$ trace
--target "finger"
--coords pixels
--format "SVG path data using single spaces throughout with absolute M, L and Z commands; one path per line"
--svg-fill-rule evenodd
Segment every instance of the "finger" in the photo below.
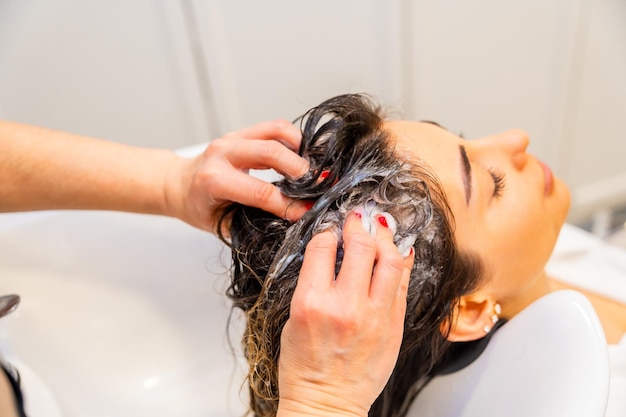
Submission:
M 405 268 L 405 262 L 398 250 L 393 241 L 393 232 L 387 227 L 388 223 L 383 215 L 378 215 L 375 217 L 376 229 L 376 264 L 371 282 L 370 291 L 370 296 L 374 297 L 387 304 L 392 304 L 397 293 Z
M 333 232 L 329 231 L 325 231 L 314 236 L 307 245 L 295 292 L 307 292 L 313 289 L 326 289 L 330 287 L 335 278 L 335 267 L 337 247 L 337 239 Z
M 310 201 L 302 200 L 293 200 L 284 195 L 275 185 L 264 181 L 237 170 L 230 170 L 227 176 L 223 172 L 218 176 L 212 176 L 211 187 L 216 198 L 226 201 L 231 201 L 258 208 L 295 223 L 312 207 Z
M 336 281 L 336 287 L 347 295 L 367 296 L 369 290 L 376 253 L 376 244 L 375 239 L 362 227 L 361 220 L 355 213 L 350 213 L 346 219 L 343 230 L 344 252 L 341 268 Z
M 402 316 L 404 316 L 404 312 L 406 309 L 406 303 L 407 295 L 409 291 L 409 283 L 411 280 L 411 273 L 413 270 L 413 265 L 415 262 L 415 250 L 411 247 L 411 253 L 404 260 L 404 270 L 402 273 L 402 277 L 400 280 L 400 284 L 396 293 L 396 300 L 402 308 Z
M 224 200 L 231 201 L 258 208 L 273 214 L 281 218 L 287 215 L 293 216 L 297 215 L 301 215 L 301 207 L 305 204 L 301 202 L 295 202 L 284 195 L 280 191 L 276 186 L 272 184 L 251 176 L 246 173 L 232 169 L 227 175 L 222 175 L 221 179 L 213 184 L 213 188 L 218 196 Z
M 398 326 L 403 327 L 404 319 L 406 314 L 408 290 L 410 279 L 415 257 L 415 253 L 413 249 L 410 254 L 404 260 L 404 270 L 396 294 L 395 302 L 384 299 L 381 302 L 390 303 L 390 301 L 395 308 L 392 314 L 394 314 L 391 319 L 392 322 L 396 322 Z
M 308 200 L 292 200 L 288 205 L 283 215 L 285 219 L 294 222 L 298 221 L 307 211 L 311 209 L 312 203 Z M 289 200 L 286 196 L 287 200 Z
M 415 258 L 415 252 L 412 247 L 410 254 L 404 260 L 404 269 L 400 283 L 397 292 L 397 296 L 401 303 L 406 307 L 407 294 Z
M 233 166 L 242 169 L 263 169 L 272 168 L 278 172 L 293 178 L 297 178 L 305 174 L 309 168 L 309 162 L 278 142 L 273 140 L 246 140 L 240 139 L 240 143 L 232 147 L 227 154 L 228 159 Z
M 256 124 L 229 134 L 239 136 L 248 139 L 265 139 L 263 140 L 273 139 L 278 141 L 293 151 L 297 151 L 299 148 L 301 140 L 301 133 L 299 129 L 291 123 L 285 120 L 277 119 Z

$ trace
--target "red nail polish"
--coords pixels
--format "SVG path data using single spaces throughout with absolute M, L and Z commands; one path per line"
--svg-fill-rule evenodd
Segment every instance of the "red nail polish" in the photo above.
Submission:
M 323 170 L 320 174 L 319 178 L 323 181 L 324 180 L 325 180 L 329 177 L 330 173 L 330 171 L 328 170 Z
M 307 211 L 311 209 L 313 207 L 314 203 L 314 201 L 306 201 L 304 204 L 305 207 Z
M 389 227 L 386 218 L 384 216 L 380 216 L 378 217 L 378 221 L 383 227 L 387 228 Z
M 410 248 L 409 255 L 413 255 L 414 253 L 414 248 L 411 246 Z

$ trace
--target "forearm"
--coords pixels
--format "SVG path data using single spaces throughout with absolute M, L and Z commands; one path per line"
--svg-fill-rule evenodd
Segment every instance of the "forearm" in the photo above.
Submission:
M 91 209 L 114 210 L 165 215 L 166 205 L 164 190 L 165 177 L 173 165 L 179 162 L 179 158 L 168 150 L 146 149 L 8 122 L 0 121 L 0 208 L 1 212 L 52 209 Z

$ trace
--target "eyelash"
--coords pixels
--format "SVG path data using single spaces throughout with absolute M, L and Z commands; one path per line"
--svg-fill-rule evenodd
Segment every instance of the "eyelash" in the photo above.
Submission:
M 503 191 L 505 187 L 505 174 L 500 172 L 498 172 L 493 169 L 489 169 L 488 171 L 492 178 L 494 183 L 494 189 L 493 196 L 497 198 L 501 196 Z

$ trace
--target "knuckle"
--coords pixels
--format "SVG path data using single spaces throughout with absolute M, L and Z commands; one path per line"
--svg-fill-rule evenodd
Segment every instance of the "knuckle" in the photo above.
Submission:
M 511 128 L 513 129 L 509 129 L 508 133 L 512 136 L 515 137 L 528 137 L 528 133 L 526 130 L 519 128 Z
M 282 130 L 291 128 L 292 127 L 291 123 L 284 119 L 275 119 L 270 122 L 272 126 L 278 130 Z
M 354 313 L 352 309 L 343 310 L 340 314 L 336 314 L 334 318 L 335 325 L 340 328 L 346 330 L 355 330 L 358 326 L 359 320 L 358 315 Z
M 215 139 L 210 142 L 205 151 L 205 155 L 209 156 L 225 154 L 229 146 L 229 143 L 226 136 L 219 138 Z
M 297 327 L 301 329 L 317 329 L 322 328 L 334 335 L 339 335 L 344 339 L 350 340 L 358 335 L 362 336 L 363 329 L 367 328 L 372 324 L 372 320 L 365 320 L 363 313 L 363 309 L 353 303 L 348 303 L 344 302 L 338 304 L 316 294 L 310 294 L 305 297 L 300 298 L 295 302 L 292 301 L 289 320 Z
M 284 147 L 278 142 L 273 140 L 269 140 L 264 142 L 260 148 L 260 153 L 265 161 L 271 164 L 273 164 L 280 161 L 283 153 Z
M 345 245 L 352 251 L 365 254 L 372 253 L 376 251 L 376 243 L 375 238 L 368 233 L 363 230 L 355 230 L 348 232 L 344 235 Z
M 253 196 L 254 200 L 262 204 L 270 201 L 274 191 L 274 186 L 269 183 L 262 182 L 257 185 L 254 189 Z
M 332 248 L 333 250 L 336 243 L 336 238 L 332 232 L 322 232 L 324 233 L 319 233 L 312 237 L 307 246 L 307 250 L 320 251 L 327 251 Z
M 354 309 L 349 308 L 338 312 L 333 313 L 332 322 L 333 327 L 339 331 L 342 335 L 350 337 L 350 335 L 359 334 L 362 327 L 362 315 Z
M 403 259 L 399 256 L 386 256 L 382 258 L 382 262 L 383 262 L 387 265 L 389 269 L 395 273 L 400 274 L 404 273 L 404 263 Z
M 326 260 L 330 258 L 334 259 L 336 255 L 337 241 L 331 233 L 325 233 L 314 236 L 307 245 L 305 252 L 305 260 L 309 260 L 309 262 L 317 262 L 321 260 Z
M 389 274 L 402 276 L 404 272 L 404 260 L 400 254 L 385 254 L 381 255 L 378 261 L 381 265 L 384 265 L 385 269 Z
M 314 311 L 314 307 L 312 303 L 311 297 L 304 295 L 294 296 L 291 303 L 290 312 L 290 319 L 295 321 L 299 323 L 303 323 L 312 318 L 312 312 Z
M 234 131 L 230 131 L 224 134 L 221 138 L 215 140 L 222 140 L 240 136 L 241 135 L 241 131 L 239 130 L 232 130 Z
M 301 295 L 292 299 L 290 310 L 290 320 L 292 320 L 300 325 L 306 326 L 311 324 L 314 325 L 321 322 L 327 321 L 331 313 L 327 308 L 320 300 L 320 296 L 313 292 L 309 292 L 305 295 Z
M 210 185 L 213 187 L 219 187 L 224 174 L 220 173 L 221 169 L 216 164 L 209 164 L 202 167 L 202 169 L 198 171 L 194 177 L 194 182 L 196 182 L 196 185 Z

